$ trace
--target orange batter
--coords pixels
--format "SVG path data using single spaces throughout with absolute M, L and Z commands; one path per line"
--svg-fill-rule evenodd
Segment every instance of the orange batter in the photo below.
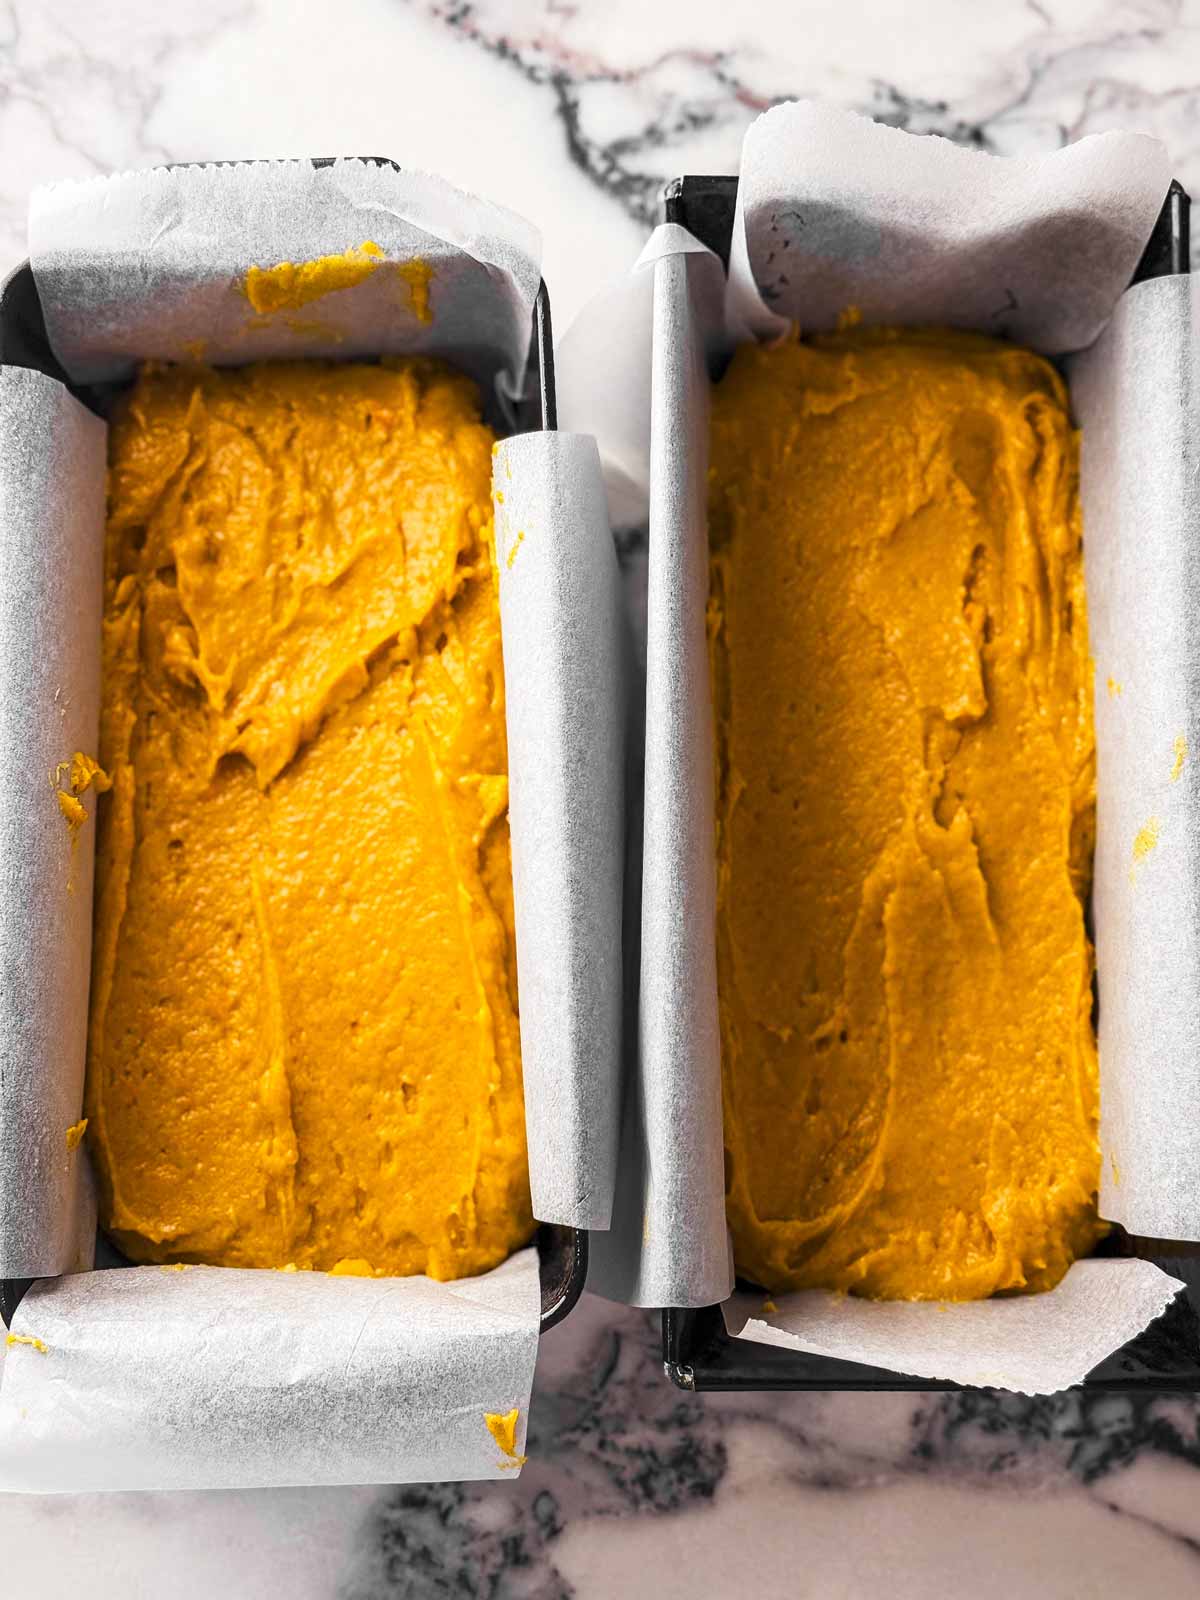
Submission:
M 429 360 L 367 365 L 279 364 L 218 371 L 195 367 L 145 371 L 112 426 L 101 762 L 114 787 L 99 804 L 98 889 L 87 1097 L 88 1135 L 100 1169 L 105 1224 L 134 1259 L 456 1277 L 495 1266 L 531 1233 L 516 1011 L 501 648 L 490 551 L 490 432 L 480 421 L 472 383 Z
M 1094 751 L 1078 496 L 1078 449 L 1061 380 L 1042 359 L 979 335 L 858 329 L 802 343 L 742 348 L 715 394 L 711 470 L 712 618 L 718 753 L 718 935 L 729 1215 L 739 1271 L 773 1291 L 822 1286 L 884 1298 L 961 1299 L 1052 1287 L 1097 1238 L 1097 1075 L 1091 1018 L 1092 953 L 1083 922 L 1094 828 Z

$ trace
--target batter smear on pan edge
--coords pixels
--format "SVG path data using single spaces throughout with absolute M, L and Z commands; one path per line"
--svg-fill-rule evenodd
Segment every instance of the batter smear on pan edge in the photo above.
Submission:
M 230 370 L 146 369 L 115 420 L 111 437 L 101 760 L 114 786 L 101 803 L 87 1108 L 106 1225 L 134 1259 L 458 1277 L 497 1265 L 531 1233 L 515 993 L 502 666 L 491 551 L 490 432 L 479 420 L 473 384 L 430 360 L 378 364 L 287 363 Z
M 1078 447 L 1060 378 L 1037 356 L 977 335 L 857 328 L 809 341 L 740 349 L 714 396 L 710 498 L 711 616 L 718 759 L 718 957 L 730 1222 L 739 1272 L 774 1291 L 823 1286 L 881 1298 L 958 1299 L 1051 1288 L 1098 1237 L 1097 1071 L 1091 1019 L 1092 951 L 1083 925 L 1094 832 L 1094 754 L 1078 489 Z

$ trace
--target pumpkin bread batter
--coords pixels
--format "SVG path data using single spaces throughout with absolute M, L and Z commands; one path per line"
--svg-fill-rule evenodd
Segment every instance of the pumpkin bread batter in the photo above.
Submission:
M 99 803 L 98 894 L 86 1111 L 107 1228 L 134 1259 L 457 1277 L 497 1265 L 532 1231 L 524 1140 L 506 809 L 506 751 L 498 613 L 491 565 L 490 436 L 470 381 L 429 360 L 374 364 L 270 364 L 236 370 L 146 369 L 112 425 L 101 758 L 113 788 Z
M 718 755 L 718 954 L 730 1223 L 739 1271 L 772 1291 L 823 1286 L 881 1298 L 964 1299 L 1051 1288 L 1097 1238 L 1097 1081 L 1092 1024 L 1092 954 L 1083 919 L 1093 844 L 1094 754 L 1078 495 L 1078 449 L 1061 380 L 1041 358 L 977 335 L 855 328 L 809 341 L 740 349 L 715 395 L 711 461 L 712 624 Z

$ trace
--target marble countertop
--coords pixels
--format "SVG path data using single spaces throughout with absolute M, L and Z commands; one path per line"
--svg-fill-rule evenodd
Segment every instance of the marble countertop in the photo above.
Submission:
M 1200 1593 L 1200 1404 L 1191 1400 L 993 1396 L 686 1396 L 663 1380 L 654 1317 L 588 1300 L 543 1342 L 525 1472 L 511 1484 L 0 1500 L 0 1562 L 5 1594 L 50 1600 L 71 1596 L 319 1600 L 421 1600 L 439 1595 L 524 1600 L 633 1596 L 896 1596 L 1113 1597 L 1157 1592 Z M 918 8 L 897 0 L 796 0 L 790 7 L 677 0 L 476 0 L 196 0 L 185 6 L 145 0 L 10 0 L 0 7 L 0 256 L 6 266 L 22 255 L 27 192 L 38 182 L 166 161 L 271 155 L 381 154 L 431 169 L 528 214 L 545 230 L 545 269 L 560 330 L 598 286 L 631 263 L 654 217 L 661 183 L 682 171 L 733 171 L 746 124 L 775 99 L 815 93 L 896 124 L 1003 153 L 1049 148 L 1118 125 L 1158 134 L 1186 187 L 1200 187 L 1200 5 L 1181 0 L 928 0 Z

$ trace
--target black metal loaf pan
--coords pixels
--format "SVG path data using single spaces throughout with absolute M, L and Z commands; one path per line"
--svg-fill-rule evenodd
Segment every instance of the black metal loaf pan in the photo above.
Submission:
M 66 384 L 81 402 L 99 415 L 108 413 L 105 394 L 69 383 L 48 342 L 44 317 L 31 267 L 27 261 L 15 269 L 0 288 L 0 365 L 25 367 L 42 372 Z M 541 1288 L 541 1332 L 545 1332 L 567 1316 L 581 1295 L 587 1274 L 588 1232 L 554 1224 L 540 1224 L 536 1237 Z M 522 397 L 516 404 L 514 433 L 556 429 L 557 425 L 551 315 L 547 287 L 541 282 L 535 303 L 531 346 Z M 0 1279 L 0 1318 L 7 1328 L 32 1279 Z M 98 1259 L 105 1267 L 130 1264 L 103 1234 Z M 381 156 L 363 159 L 400 170 L 399 164 Z M 312 158 L 314 168 L 332 165 L 335 157 Z
M 900 1374 L 856 1363 L 733 1339 L 727 1334 L 720 1305 L 696 1309 L 668 1308 L 662 1312 L 663 1358 L 666 1373 L 677 1386 L 690 1390 L 742 1390 L 939 1391 L 960 1389 L 961 1385 Z M 1200 1392 L 1200 1247 L 1132 1237 L 1115 1225 L 1096 1253 L 1104 1256 L 1149 1258 L 1188 1287 L 1151 1326 L 1095 1367 L 1082 1386 L 1090 1391 Z M 682 225 L 716 253 L 728 269 L 738 179 L 731 176 L 693 176 L 674 180 L 663 192 L 664 220 Z M 1131 283 L 1189 271 L 1189 195 L 1174 181 Z M 739 1281 L 739 1289 L 760 1287 Z

